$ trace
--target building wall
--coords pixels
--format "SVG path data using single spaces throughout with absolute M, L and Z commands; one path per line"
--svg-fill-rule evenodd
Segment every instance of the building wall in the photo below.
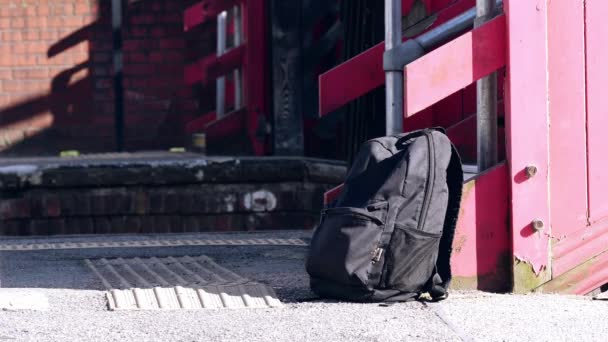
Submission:
M 75 149 L 84 152 L 107 152 L 115 149 L 112 68 L 111 0 L 0 0 L 0 155 L 28 155 L 57 154 L 60 150 Z M 208 30 L 190 38 L 183 33 L 182 14 L 184 9 L 195 1 L 189 0 L 125 0 L 122 36 L 124 44 L 125 143 L 128 150 L 161 149 L 183 145 L 187 140 L 183 131 L 184 124 L 197 116 L 199 105 L 207 106 L 204 96 L 183 84 L 183 68 L 189 56 L 214 50 L 213 33 Z M 187 43 L 187 39 L 195 40 L 197 44 Z

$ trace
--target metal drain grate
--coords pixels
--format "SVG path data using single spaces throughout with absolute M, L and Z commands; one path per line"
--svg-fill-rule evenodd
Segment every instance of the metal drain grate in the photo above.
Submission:
M 107 259 L 85 260 L 86 265 L 94 272 L 108 291 L 107 295 L 109 310 L 195 309 L 242 308 L 258 308 L 281 307 L 282 304 L 271 287 L 245 278 L 219 265 L 207 256 L 185 257 L 114 259 Z
M 75 249 L 116 248 L 123 248 L 127 247 L 132 248 L 159 247 L 198 246 L 307 246 L 307 243 L 301 239 L 153 239 L 148 240 L 139 240 L 105 241 L 71 242 L 49 243 L 26 243 L 4 242 L 0 243 L 0 251 L 21 251 L 44 250 Z

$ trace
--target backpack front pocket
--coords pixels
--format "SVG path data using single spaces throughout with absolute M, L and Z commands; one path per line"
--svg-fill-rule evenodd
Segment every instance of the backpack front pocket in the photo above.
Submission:
M 425 285 L 432 275 L 437 257 L 441 233 L 434 234 L 414 229 L 408 228 L 400 224 L 396 224 L 390 243 L 385 266 L 386 268 L 386 283 L 387 287 L 396 289 L 406 292 L 417 292 L 421 287 Z
M 384 204 L 371 206 L 365 209 L 348 207 L 331 208 L 323 211 L 320 225 L 315 232 L 310 247 L 310 256 L 307 262 L 307 271 L 313 277 L 345 285 L 368 288 L 369 282 L 369 277 L 374 260 L 377 256 L 377 249 L 384 226 L 388 206 Z

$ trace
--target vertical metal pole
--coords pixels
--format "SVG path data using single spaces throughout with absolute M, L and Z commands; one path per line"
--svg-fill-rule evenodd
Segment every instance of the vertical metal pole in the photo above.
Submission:
M 304 82 L 303 66 L 305 53 L 302 46 L 304 34 L 303 22 L 305 18 L 304 10 L 305 4 L 311 1 L 293 0 L 271 0 L 270 5 L 271 21 L 271 56 L 273 116 L 272 124 L 273 146 L 273 155 L 290 156 L 301 156 L 304 152 L 304 120 L 303 103 L 307 97 L 303 90 Z M 247 36 L 249 48 L 258 49 L 262 47 L 253 47 L 250 43 L 252 36 Z M 251 86 L 248 86 L 246 97 L 252 92 Z M 255 65 L 250 65 L 248 74 L 255 69 Z M 253 18 L 245 17 L 250 22 L 258 18 Z M 248 104 L 255 99 L 247 99 Z
M 404 84 L 404 76 L 402 71 L 386 71 L 386 134 L 389 135 L 400 133 L 403 131 L 403 100 L 404 94 L 403 90 Z M 389 50 L 397 46 L 402 43 L 402 23 L 401 0 L 385 0 L 385 49 Z
M 477 82 L 477 163 L 479 172 L 486 170 L 496 164 L 498 160 L 497 151 L 497 73 L 493 73 Z M 475 21 L 475 27 L 481 26 L 495 16 L 496 4 L 495 0 L 477 0 L 477 17 Z
M 233 13 L 234 27 L 234 49 L 242 44 L 242 21 L 241 4 L 235 6 Z M 241 108 L 243 104 L 243 90 L 242 85 L 241 68 L 235 70 L 233 76 L 234 80 L 235 100 L 234 109 L 237 110 Z
M 122 0 L 112 0 L 111 6 L 112 12 L 112 29 L 113 51 L 113 63 L 114 73 L 113 77 L 114 93 L 115 129 L 116 149 L 118 151 L 124 151 L 124 117 L 123 70 L 122 34 Z
M 217 56 L 220 57 L 225 53 L 226 49 L 226 40 L 227 26 L 226 22 L 227 16 L 227 12 L 225 11 L 218 15 L 217 22 Z M 225 93 L 226 89 L 225 82 L 225 77 L 223 76 L 216 79 L 216 112 L 217 118 L 223 117 L 225 113 Z

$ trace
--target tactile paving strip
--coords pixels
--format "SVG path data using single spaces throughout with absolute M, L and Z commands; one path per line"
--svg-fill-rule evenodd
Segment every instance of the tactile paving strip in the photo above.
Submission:
M 118 248 L 170 247 L 185 246 L 307 246 L 306 242 L 300 239 L 202 239 L 149 239 L 151 240 L 107 241 L 71 242 L 49 243 L 30 243 L 0 242 L 0 251 L 21 251 L 44 250 L 77 249 Z
M 110 310 L 153 310 L 247 308 L 273 308 L 283 306 L 273 289 L 266 285 L 249 280 L 219 265 L 210 258 L 204 255 L 176 257 L 156 258 L 105 259 L 85 260 L 86 265 L 95 273 L 107 290 L 108 305 Z

